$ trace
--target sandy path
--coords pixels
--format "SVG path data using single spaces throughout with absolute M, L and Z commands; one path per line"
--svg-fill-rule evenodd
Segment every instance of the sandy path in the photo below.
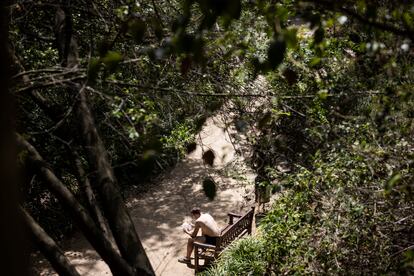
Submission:
M 127 204 L 138 233 L 154 269 L 157 275 L 163 276 L 172 275 L 194 275 L 194 271 L 183 264 L 177 262 L 178 257 L 185 255 L 185 245 L 188 237 L 181 229 L 181 223 L 191 220 L 188 214 L 193 206 L 199 206 L 203 211 L 211 213 L 220 225 L 225 225 L 228 212 L 242 212 L 248 209 L 252 199 L 244 196 L 251 193 L 254 174 L 247 169 L 241 157 L 237 157 L 229 136 L 223 129 L 224 124 L 218 115 L 207 120 L 200 134 L 197 149 L 188 156 L 169 173 L 163 176 L 159 185 L 140 197 L 128 199 Z M 65 253 L 74 264 L 82 275 L 111 275 L 109 269 L 83 237 L 78 235 L 67 242 Z M 202 179 L 207 176 L 212 176 L 218 185 L 217 195 L 213 202 L 207 199 L 202 189 Z M 204 150 L 212 149 L 216 155 L 213 168 L 203 166 L 202 159 L 202 146 Z M 56 275 L 49 269 L 44 268 L 39 275 Z

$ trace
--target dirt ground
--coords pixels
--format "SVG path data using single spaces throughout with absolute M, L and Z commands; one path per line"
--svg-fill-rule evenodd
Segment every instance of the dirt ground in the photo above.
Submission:
M 128 198 L 127 203 L 137 231 L 155 271 L 159 276 L 178 275 L 182 276 L 194 275 L 194 271 L 184 264 L 176 262 L 178 258 L 185 255 L 185 247 L 188 235 L 183 232 L 181 228 L 182 223 L 190 221 L 189 212 L 193 206 L 199 206 L 203 211 L 211 214 L 222 227 L 226 224 L 228 212 L 236 212 L 243 213 L 253 205 L 254 199 L 252 194 L 254 174 L 246 166 L 242 156 L 235 154 L 235 149 L 228 132 L 224 130 L 224 124 L 220 115 L 208 119 L 198 137 L 198 145 L 196 150 L 190 154 L 170 172 L 162 177 L 159 185 L 148 192 L 137 197 Z M 78 270 L 81 275 L 111 275 L 110 270 L 80 234 L 65 242 L 65 253 Z M 202 189 L 202 180 L 207 176 L 213 177 L 218 187 L 216 198 L 212 202 L 207 198 Z M 216 156 L 213 168 L 203 164 L 202 157 L 202 152 L 212 148 Z M 44 260 L 37 264 L 42 268 L 39 275 L 55 275 L 52 269 L 48 267 Z

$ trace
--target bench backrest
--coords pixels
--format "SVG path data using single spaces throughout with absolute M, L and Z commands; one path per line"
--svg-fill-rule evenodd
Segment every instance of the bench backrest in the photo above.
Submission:
M 222 250 L 233 241 L 237 238 L 245 235 L 246 234 L 250 234 L 251 230 L 254 212 L 254 208 L 240 218 L 236 220 L 233 224 L 228 226 L 221 234 L 217 241 L 216 248 L 220 251 Z

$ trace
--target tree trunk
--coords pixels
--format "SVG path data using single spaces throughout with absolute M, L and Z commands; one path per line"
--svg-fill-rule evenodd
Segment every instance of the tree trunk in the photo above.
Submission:
M 52 266 L 55 270 L 60 276 L 81 276 L 76 270 L 70 263 L 64 254 L 55 242 L 43 229 L 22 207 L 20 210 L 27 228 L 30 230 L 33 240 L 38 246 L 43 255 L 48 259 Z
M 103 204 L 104 211 L 109 223 L 113 235 L 122 255 L 128 262 L 128 263 L 136 268 L 138 275 L 155 275 L 151 265 L 137 234 L 133 223 L 125 206 L 110 164 L 108 158 L 106 151 L 95 126 L 91 112 L 88 105 L 85 90 L 81 89 L 79 93 L 80 99 L 78 111 L 78 115 L 81 132 L 84 142 L 85 150 L 88 154 L 89 158 L 89 162 L 97 172 L 97 176 L 98 182 L 96 187 L 100 194 Z
M 111 233 L 107 226 L 105 218 L 102 213 L 97 201 L 90 182 L 83 168 L 82 162 L 80 157 L 76 150 L 72 150 L 71 152 L 77 171 L 77 177 L 80 184 L 83 189 L 85 196 L 93 217 L 105 236 L 109 238 Z
M 117 185 L 106 151 L 95 126 L 87 101 L 84 87 L 79 87 L 75 84 L 72 89 L 79 94 L 80 98 L 77 113 L 79 117 L 80 125 L 84 147 L 89 157 L 89 163 L 91 167 L 97 171 L 98 184 L 96 187 L 102 200 L 104 212 L 117 245 L 120 251 L 122 256 L 129 264 L 135 268 L 138 275 L 155 275 L 151 265 L 137 234 L 134 225 L 124 204 L 123 199 Z M 75 40 L 73 36 L 74 33 L 71 12 L 69 8 L 69 1 L 65 0 L 62 7 L 58 7 L 55 25 L 55 35 L 58 43 L 60 52 L 64 53 L 62 63 L 70 67 L 76 65 L 77 48 L 75 42 L 72 46 L 71 42 Z
M 0 2 L 0 219 L 1 223 L 0 232 L 0 244 L 1 248 L 0 253 L 0 274 L 12 276 L 29 275 L 28 268 L 28 260 L 29 255 L 22 224 L 21 218 L 18 214 L 18 182 L 16 170 L 16 147 L 14 137 L 15 121 L 14 98 L 9 90 L 10 84 L 10 69 L 11 65 L 8 36 L 9 28 L 9 14 L 12 1 L 4 0 Z
M 72 215 L 77 222 L 80 228 L 88 240 L 108 265 L 114 275 L 134 275 L 133 269 L 123 260 L 107 237 L 101 232 L 87 212 L 85 208 L 79 203 L 71 192 L 54 174 L 34 147 L 28 142 L 18 135 L 17 138 L 18 144 L 23 148 L 28 151 L 29 154 L 27 158 L 29 162 L 34 168 L 38 170 L 40 176 L 53 194 L 56 196 Z

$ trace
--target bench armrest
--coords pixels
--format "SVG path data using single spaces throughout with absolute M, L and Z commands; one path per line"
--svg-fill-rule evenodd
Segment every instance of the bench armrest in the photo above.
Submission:
M 228 213 L 229 219 L 229 223 L 230 225 L 234 223 L 234 218 L 238 218 L 242 217 L 242 215 L 234 213 Z
M 194 242 L 194 246 L 196 247 L 208 249 L 212 249 L 215 250 L 216 248 L 216 246 L 208 244 L 198 242 Z

